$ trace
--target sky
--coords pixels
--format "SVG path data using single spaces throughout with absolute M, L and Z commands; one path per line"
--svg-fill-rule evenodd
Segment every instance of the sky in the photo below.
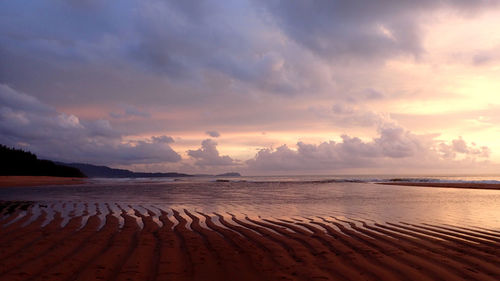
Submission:
M 125 0 L 121 1 L 73 0 L 10 1 L 0 0 L 0 143 L 34 152 L 42 158 L 66 162 L 82 162 L 140 171 L 206 173 L 236 171 L 247 175 L 325 174 L 464 174 L 496 173 L 500 167 L 500 98 L 500 1 L 488 0 L 477 1 L 335 0 L 290 1 L 280 0 L 217 1 L 205 0 Z

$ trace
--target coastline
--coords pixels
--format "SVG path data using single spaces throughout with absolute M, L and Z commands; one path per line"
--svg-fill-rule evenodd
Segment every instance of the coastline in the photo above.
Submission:
M 42 186 L 65 185 L 70 185 L 81 184 L 85 182 L 85 178 L 67 177 L 40 176 L 0 176 L 0 188 L 15 187 L 25 187 Z
M 450 188 L 475 189 L 499 190 L 500 190 L 500 184 L 490 183 L 454 183 L 432 182 L 410 182 L 403 181 L 399 182 L 381 182 L 375 184 L 386 185 L 411 186 L 427 187 Z

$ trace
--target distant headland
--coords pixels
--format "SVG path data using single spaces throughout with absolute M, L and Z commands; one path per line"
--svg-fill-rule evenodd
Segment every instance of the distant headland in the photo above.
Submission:
M 66 163 L 58 162 L 58 164 L 78 169 L 84 173 L 87 177 L 94 178 L 140 178 L 163 177 L 192 177 L 193 175 L 181 173 L 173 172 L 161 173 L 163 172 L 156 172 L 152 173 L 148 172 L 134 172 L 129 170 L 123 169 L 117 169 L 108 167 L 82 163 Z
M 66 163 L 40 159 L 33 153 L 19 149 L 11 148 L 0 144 L 0 176 L 43 176 L 50 177 L 99 178 L 142 178 L 183 177 L 213 176 L 224 177 L 238 177 L 242 174 L 235 172 L 231 172 L 213 175 L 207 174 L 200 175 L 172 172 L 136 172 L 124 169 L 117 169 L 104 166 L 95 165 L 84 163 Z

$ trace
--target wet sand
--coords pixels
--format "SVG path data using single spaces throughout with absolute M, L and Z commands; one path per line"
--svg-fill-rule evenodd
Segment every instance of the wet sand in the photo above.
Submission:
M 500 184 L 480 183 L 447 183 L 425 182 L 411 182 L 399 181 L 397 182 L 388 182 L 378 183 L 376 184 L 388 185 L 411 186 L 431 187 L 450 188 L 456 188 L 477 189 L 481 189 L 500 190 Z
M 0 188 L 5 187 L 18 187 L 39 186 L 66 185 L 81 184 L 85 182 L 85 179 L 81 178 L 63 177 L 38 176 L 0 176 Z
M 326 215 L 308 218 L 247 217 L 243 214 L 219 213 L 205 213 L 184 209 L 164 209 L 148 206 L 102 203 L 98 204 L 86 203 L 80 211 L 71 203 L 41 205 L 3 202 L 0 217 L 0 280 L 266 280 L 500 280 L 500 231 L 478 227 L 427 224 L 407 222 L 378 222 L 349 219 Z

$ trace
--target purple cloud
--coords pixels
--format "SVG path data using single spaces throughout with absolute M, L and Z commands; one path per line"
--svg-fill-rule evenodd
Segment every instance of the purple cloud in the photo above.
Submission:
M 315 0 L 304 2 L 292 2 L 284 0 L 264 0 L 259 2 L 270 14 L 270 19 L 286 33 L 289 37 L 318 55 L 331 60 L 383 60 L 393 56 L 404 55 L 419 57 L 425 51 L 421 39 L 420 23 L 422 14 L 441 8 L 447 8 L 463 12 L 469 12 L 487 9 L 498 4 L 497 1 L 482 1 L 478 2 L 464 1 L 433 1 L 429 0 L 419 1 L 374 1 L 364 2 L 344 0 Z
M 16 91 L 5 85 L 0 85 L 0 143 L 12 146 L 25 148 L 41 156 L 56 160 L 72 162 L 86 162 L 98 164 L 125 164 L 171 162 L 178 162 L 182 158 L 168 145 L 174 141 L 171 137 L 165 136 L 152 137 L 146 140 L 124 140 L 120 133 L 114 130 L 108 120 L 98 120 L 94 121 L 80 120 L 77 116 L 59 112 L 31 96 Z
M 220 136 L 220 133 L 216 131 L 206 131 L 206 134 L 212 137 L 216 138 Z
M 196 160 L 195 164 L 199 166 L 228 166 L 237 164 L 235 160 L 228 156 L 220 156 L 218 151 L 216 147 L 217 143 L 211 139 L 207 139 L 202 141 L 200 149 L 194 150 L 188 150 L 187 152 L 190 157 Z
M 274 149 L 265 148 L 259 151 L 254 158 L 246 161 L 249 169 L 254 171 L 267 172 L 271 171 L 278 172 L 299 171 L 328 172 L 350 169 L 365 169 L 413 167 L 442 168 L 447 165 L 454 166 L 459 163 L 456 155 L 449 152 L 460 153 L 468 156 L 472 162 L 476 159 L 489 157 L 489 150 L 486 146 L 478 149 L 466 145 L 462 139 L 454 140 L 451 145 L 435 141 L 432 137 L 416 135 L 400 127 L 392 125 L 387 125 L 379 129 L 379 136 L 369 141 L 364 141 L 359 138 L 343 135 L 341 142 L 330 141 L 317 144 L 308 144 L 298 141 L 296 150 L 284 145 Z M 443 160 L 457 160 L 453 162 L 447 162 Z

